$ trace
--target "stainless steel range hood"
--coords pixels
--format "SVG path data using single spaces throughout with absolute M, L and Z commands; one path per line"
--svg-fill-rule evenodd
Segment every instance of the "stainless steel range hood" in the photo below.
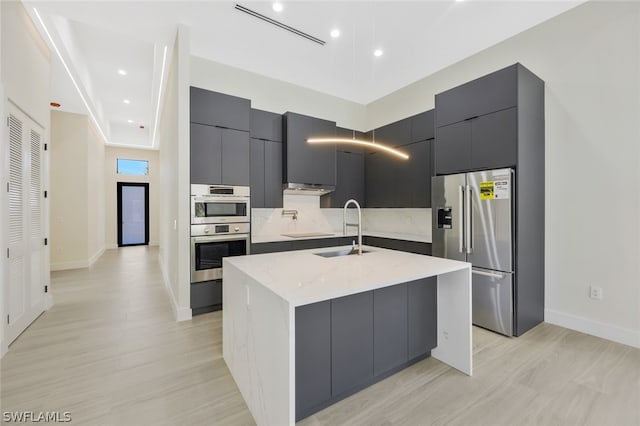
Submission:
M 306 184 L 288 183 L 284 183 L 283 186 L 283 193 L 286 195 L 312 195 L 321 196 L 329 193 L 335 191 L 335 186 L 315 184 Z

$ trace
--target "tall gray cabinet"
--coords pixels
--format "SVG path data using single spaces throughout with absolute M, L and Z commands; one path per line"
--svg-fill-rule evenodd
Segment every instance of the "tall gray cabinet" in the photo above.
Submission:
M 255 109 L 251 109 L 251 149 L 250 157 L 251 207 L 256 208 L 281 208 L 283 204 L 282 183 L 282 115 L 274 113 Z
M 515 224 L 514 265 L 516 273 L 514 288 L 514 335 L 519 336 L 544 320 L 544 244 L 545 186 L 544 81 L 518 63 L 436 95 L 435 136 L 435 170 L 437 175 L 442 175 L 499 168 L 515 168 L 515 210 L 513 219 Z

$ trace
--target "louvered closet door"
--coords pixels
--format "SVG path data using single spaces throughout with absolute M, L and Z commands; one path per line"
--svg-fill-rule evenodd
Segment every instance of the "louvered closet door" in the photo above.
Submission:
M 43 176 L 43 130 L 27 116 L 10 104 L 8 122 L 9 139 L 8 152 L 9 165 L 8 188 L 8 245 L 9 255 L 7 261 L 8 268 L 7 304 L 7 340 L 10 344 L 24 329 L 44 311 L 44 238 L 43 231 L 44 226 L 42 180 Z

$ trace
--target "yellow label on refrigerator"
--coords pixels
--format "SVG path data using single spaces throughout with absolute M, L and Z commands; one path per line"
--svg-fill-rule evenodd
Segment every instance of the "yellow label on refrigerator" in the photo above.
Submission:
M 494 184 L 493 180 L 488 182 L 480 182 L 480 199 L 483 200 L 490 200 L 494 199 Z

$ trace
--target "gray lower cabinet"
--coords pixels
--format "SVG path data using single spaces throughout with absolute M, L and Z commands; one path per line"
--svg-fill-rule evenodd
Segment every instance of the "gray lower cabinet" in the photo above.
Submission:
M 192 184 L 250 185 L 250 141 L 248 132 L 230 129 L 225 129 L 213 126 L 191 123 L 190 128 L 190 175 Z
M 412 241 L 400 240 L 388 238 L 365 236 L 363 238 L 364 244 L 376 247 L 413 253 L 427 255 L 432 255 L 432 247 L 431 243 Z
M 437 278 L 423 279 L 298 307 L 295 311 L 296 422 L 430 355 L 430 351 L 436 346 L 437 328 Z
M 251 254 L 259 254 L 279 252 L 292 250 L 292 241 L 280 241 L 278 242 L 257 243 L 251 244 Z
M 331 301 L 325 301 L 297 307 L 295 311 L 295 345 L 296 361 L 295 365 L 296 395 L 296 420 L 303 418 L 322 408 L 324 403 L 331 399 Z
M 331 354 L 332 366 L 331 371 L 332 395 L 337 396 L 350 393 L 359 389 L 372 380 L 374 374 L 373 367 L 373 342 L 374 338 L 373 321 L 373 292 L 369 291 L 331 300 Z
M 432 349 L 437 346 L 437 276 L 414 281 L 407 283 L 407 298 L 408 302 L 407 306 L 408 354 L 408 359 L 411 360 L 428 355 Z
M 195 315 L 222 309 L 222 280 L 213 280 L 204 282 L 192 283 L 190 287 L 190 305 L 192 310 L 192 314 Z
M 373 291 L 374 309 L 373 315 L 374 323 L 374 345 L 373 349 L 374 359 L 374 375 L 381 375 L 403 365 L 407 362 L 407 284 L 394 285 Z

